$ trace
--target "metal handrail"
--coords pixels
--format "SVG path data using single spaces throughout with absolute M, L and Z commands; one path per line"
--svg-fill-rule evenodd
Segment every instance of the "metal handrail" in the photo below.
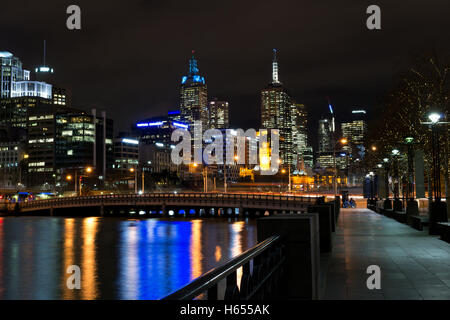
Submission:
M 240 200 L 263 201 L 270 202 L 268 201 L 287 202 L 294 202 L 298 201 L 303 202 L 311 202 L 312 199 L 319 201 L 322 197 L 289 196 L 273 195 L 251 194 L 251 199 L 248 194 L 209 194 L 187 193 L 176 194 L 168 193 L 159 193 L 155 194 L 151 194 L 139 195 L 108 195 L 86 196 L 82 196 L 62 198 L 39 200 L 35 200 L 21 203 L 21 206 L 26 207 L 31 207 L 46 204 L 80 201 L 87 201 L 109 199 L 129 199 L 133 198 L 138 199 L 156 199 L 154 198 L 163 199 L 185 199 L 191 197 L 198 200 L 202 199 L 225 200 Z
M 163 298 L 162 300 L 191 300 L 206 292 L 220 281 L 226 278 L 226 277 L 251 260 L 259 256 L 267 250 L 274 247 L 273 246 L 281 241 L 281 237 L 277 235 L 269 238 L 263 241 L 222 265 L 209 271 L 203 275 L 197 278 L 185 286 Z M 282 263 L 284 260 L 284 256 L 277 262 Z

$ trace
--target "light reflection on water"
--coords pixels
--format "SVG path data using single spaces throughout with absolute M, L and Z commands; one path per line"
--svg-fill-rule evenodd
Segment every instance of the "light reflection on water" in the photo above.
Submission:
M 85 218 L 33 217 L 0 217 L 0 299 L 158 299 L 181 287 L 211 269 L 221 264 L 244 251 L 256 243 L 256 226 L 254 222 L 222 219 L 146 219 L 140 220 L 90 217 Z M 74 264 L 81 267 L 81 290 L 67 289 L 66 280 L 71 275 L 66 273 L 67 267 Z

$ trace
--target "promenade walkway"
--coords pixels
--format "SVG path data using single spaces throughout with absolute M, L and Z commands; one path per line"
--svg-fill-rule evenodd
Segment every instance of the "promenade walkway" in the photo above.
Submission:
M 435 236 L 428 236 L 428 230 L 418 231 L 396 221 L 366 209 L 342 209 L 333 241 L 333 252 L 329 256 L 322 260 L 322 270 L 327 270 L 322 299 L 441 299 L 445 300 L 450 299 L 450 244 L 440 240 Z M 370 275 L 365 272 L 369 265 L 378 265 L 381 269 L 381 290 L 368 290 L 366 283 Z

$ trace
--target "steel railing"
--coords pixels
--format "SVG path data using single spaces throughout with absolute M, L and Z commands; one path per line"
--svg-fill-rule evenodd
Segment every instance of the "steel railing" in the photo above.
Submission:
M 255 300 L 281 298 L 284 291 L 283 288 L 284 281 L 283 276 L 285 268 L 285 250 L 284 245 L 280 236 L 272 236 L 222 265 L 206 273 L 182 288 L 163 298 L 163 300 L 192 300 L 199 297 L 203 299 L 212 300 L 217 300 L 219 297 L 219 282 L 225 281 L 225 289 L 223 297 L 224 300 Z M 242 266 L 242 275 L 239 288 L 237 284 L 237 270 Z
M 35 208 L 51 206 L 56 206 L 65 204 L 94 203 L 103 202 L 103 203 L 119 201 L 131 201 L 137 204 L 141 202 L 156 200 L 156 201 L 173 200 L 182 202 L 193 201 L 200 203 L 211 201 L 223 204 L 235 201 L 251 201 L 262 202 L 270 204 L 286 204 L 294 206 L 299 203 L 313 203 L 323 201 L 322 197 L 289 196 L 275 195 L 247 194 L 229 194 L 213 193 L 209 194 L 199 193 L 148 193 L 150 194 L 136 195 L 132 194 L 114 195 L 80 196 L 28 201 L 20 203 L 21 208 Z

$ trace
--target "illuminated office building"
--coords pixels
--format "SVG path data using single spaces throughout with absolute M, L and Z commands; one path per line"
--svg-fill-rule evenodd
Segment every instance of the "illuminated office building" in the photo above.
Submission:
M 180 110 L 169 110 L 168 113 L 167 118 L 170 120 L 176 121 L 183 122 L 182 119 Z
M 67 105 L 66 90 L 62 88 L 52 86 L 52 101 L 54 105 L 65 106 Z
M 353 110 L 351 116 L 352 122 L 341 123 L 342 134 L 348 141 L 348 145 L 346 149 L 350 154 L 352 158 L 364 158 L 364 148 L 365 140 L 367 129 L 366 114 L 366 110 Z
M 139 153 L 139 140 L 133 137 L 129 137 L 122 135 L 118 137 L 114 138 L 113 142 L 114 148 L 114 160 L 113 169 L 117 172 L 119 172 L 122 176 L 126 175 L 130 175 L 130 169 L 135 169 L 138 167 Z
M 139 141 L 145 144 L 150 144 L 162 146 L 169 146 L 176 143 L 171 141 L 171 136 L 173 131 L 177 129 L 189 129 L 189 125 L 184 122 L 172 120 L 171 114 L 168 116 L 156 117 L 150 118 L 137 122 L 132 129 L 134 136 L 139 137 Z
M 9 98 L 16 96 L 15 87 L 16 82 L 25 81 L 30 80 L 30 72 L 26 70 L 23 70 L 23 65 L 19 58 L 14 56 L 12 53 L 4 51 L 0 51 L 0 99 Z
M 224 129 L 229 128 L 229 103 L 226 101 L 220 101 L 216 98 L 215 98 L 208 102 L 208 109 L 209 117 L 208 128 L 219 129 Z
M 310 147 L 308 143 L 307 122 L 307 112 L 306 108 L 304 104 L 296 103 L 295 102 L 291 104 L 292 145 L 293 161 L 297 169 L 301 169 L 302 167 L 313 168 L 313 152 L 312 147 Z
M 26 163 L 28 156 L 26 149 L 25 135 L 23 134 L 23 130 L 19 130 L 8 128 L 0 128 L 0 188 L 15 189 L 21 187 L 23 177 L 25 176 L 26 170 Z
M 319 154 L 322 153 L 332 152 L 333 151 L 332 140 L 332 124 L 331 120 L 327 119 L 321 119 L 320 121 L 319 119 L 318 140 L 318 150 L 317 150 Z
M 37 97 L 31 97 L 23 96 L 25 97 L 20 97 L 0 99 L 0 126 L 10 127 L 25 128 L 27 127 L 27 118 L 28 112 L 38 107 L 51 105 L 51 100 L 43 98 Z
M 278 71 L 278 65 L 276 53 L 276 49 L 273 50 L 272 73 L 272 82 L 265 88 L 261 92 L 261 120 L 262 128 L 269 129 L 279 129 L 280 137 L 280 142 L 279 146 L 280 152 L 280 157 L 284 164 L 292 164 L 294 159 L 292 148 L 292 129 L 291 110 L 292 102 L 291 98 L 279 80 Z
M 28 182 L 28 186 L 53 186 L 62 182 L 66 173 L 89 166 L 94 168 L 96 177 L 102 180 L 106 178 L 106 170 L 112 168 L 113 156 L 113 147 L 112 143 L 113 133 L 113 121 L 107 118 L 104 112 L 98 117 L 95 112 L 89 113 L 81 110 L 49 105 L 30 110 L 28 117 Z
M 189 61 L 189 71 L 188 75 L 182 77 L 180 95 L 181 100 L 180 105 L 181 118 L 191 125 L 196 121 L 201 121 L 204 130 L 207 128 L 208 122 L 207 93 L 207 86 L 204 77 L 199 74 L 199 70 L 197 65 L 197 61 L 193 55 Z

